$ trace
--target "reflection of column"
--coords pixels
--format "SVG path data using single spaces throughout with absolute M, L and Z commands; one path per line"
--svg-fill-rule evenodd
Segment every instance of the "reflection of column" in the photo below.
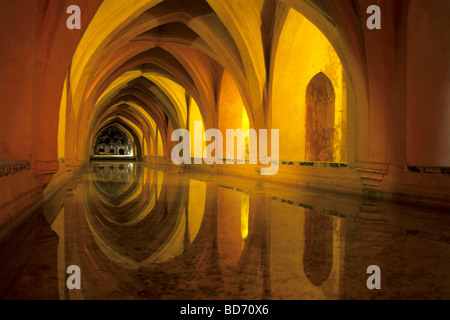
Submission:
M 202 198 L 205 205 L 204 214 L 197 235 L 194 239 L 190 238 L 192 242 L 184 257 L 184 271 L 193 275 L 186 281 L 186 286 L 190 288 L 194 292 L 194 297 L 198 297 L 201 299 L 207 299 L 211 297 L 210 293 L 215 292 L 214 299 L 225 299 L 230 297 L 218 294 L 217 289 L 222 287 L 223 283 L 218 246 L 218 237 L 217 232 L 220 227 L 217 214 L 217 192 L 218 186 L 214 183 L 206 183 L 206 198 Z
M 57 233 L 59 241 L 58 245 L 57 262 L 57 274 L 58 280 L 59 300 L 65 300 L 66 275 L 65 254 L 65 229 L 64 231 L 65 222 L 64 217 L 65 211 L 64 207 L 59 213 L 52 225 L 52 229 Z
M 68 266 L 75 265 L 80 266 L 82 274 L 84 273 L 82 262 L 79 258 L 77 250 L 77 245 L 79 241 L 78 237 L 82 235 L 79 234 L 79 219 L 84 216 L 84 205 L 82 201 L 83 187 L 82 183 L 79 176 L 73 189 L 68 189 L 66 193 L 64 208 L 64 222 L 65 252 L 64 256 L 58 256 L 58 267 L 61 267 L 65 272 Z M 65 291 L 64 295 L 64 299 L 73 300 L 83 300 L 83 296 L 80 290 L 68 290 L 65 281 L 59 286 L 64 286 Z M 68 278 L 65 274 L 63 279 Z
M 217 187 L 217 237 L 218 251 L 220 259 L 220 267 L 224 280 L 226 290 L 229 290 L 229 285 L 233 282 L 234 274 L 233 272 L 239 261 L 242 251 L 241 215 L 241 193 L 237 191 L 228 189 L 221 187 Z
M 245 246 L 240 258 L 238 268 L 234 277 L 238 279 L 233 294 L 235 299 L 253 300 L 254 299 L 271 299 L 270 270 L 270 252 L 269 248 L 270 244 L 270 214 L 271 200 L 265 196 L 264 189 L 258 185 L 249 195 L 248 237 L 245 241 Z
M 386 220 L 383 218 L 381 210 L 376 201 L 368 199 L 364 201 L 359 212 L 354 220 L 347 220 L 347 228 L 345 246 L 345 254 L 342 285 L 341 286 L 341 299 L 372 299 L 386 292 L 383 290 L 368 290 L 366 283 L 369 276 L 366 272 L 368 267 L 372 265 L 376 265 L 380 267 L 382 271 L 382 287 L 387 276 L 386 272 L 392 267 L 384 263 L 384 256 L 386 252 Z
M 251 211 L 252 215 L 257 217 L 250 219 L 254 224 L 252 233 L 260 244 L 261 246 L 261 265 L 263 277 L 262 300 L 266 300 L 271 299 L 271 288 L 270 265 L 270 225 L 271 203 L 271 199 L 266 196 L 264 189 L 257 187 L 257 191 L 250 196 L 254 200 L 250 202 L 250 208 L 254 208 Z
M 304 228 L 305 244 L 303 258 L 304 273 L 307 277 L 315 286 L 320 287 L 329 278 L 333 265 L 333 218 L 329 215 L 311 211 L 305 208 L 305 221 Z
M 14 286 L 17 288 L 23 288 L 24 293 L 20 295 L 20 299 L 44 299 L 49 300 L 58 299 L 58 283 L 55 277 L 57 270 L 57 258 L 58 238 L 57 234 L 53 231 L 43 215 L 39 213 L 35 222 L 33 223 L 34 227 L 34 242 L 31 248 L 32 251 L 31 258 L 25 270 L 25 276 Z
M 182 175 L 181 179 L 180 179 L 182 186 L 183 189 L 187 191 L 185 196 L 181 198 L 182 206 L 184 207 L 185 217 L 186 224 L 185 225 L 184 248 L 184 252 L 186 252 L 187 251 L 189 247 L 191 242 L 190 227 L 191 222 L 189 218 L 190 218 L 189 201 L 190 196 L 189 187 L 189 179 L 185 176 L 187 175 Z
M 44 299 L 45 300 L 54 300 L 58 299 L 58 285 L 55 275 L 57 271 L 57 254 L 58 238 L 55 232 L 51 229 L 42 212 L 42 207 L 39 207 L 36 211 L 32 213 L 28 219 L 15 229 L 14 235 L 0 245 L 0 257 L 9 257 L 0 263 L 0 295 L 2 299 L 15 300 L 15 299 L 28 300 Z

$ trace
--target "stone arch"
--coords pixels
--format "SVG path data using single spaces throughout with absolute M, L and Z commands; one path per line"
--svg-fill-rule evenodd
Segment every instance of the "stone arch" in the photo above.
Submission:
M 228 71 L 224 70 L 220 85 L 218 92 L 218 128 L 223 134 L 224 149 L 219 150 L 219 157 L 226 159 L 227 155 L 226 147 L 227 143 L 227 139 L 226 130 L 234 130 L 243 129 L 245 132 L 251 128 L 255 127 L 254 122 L 248 112 L 251 110 L 245 105 L 240 91 L 235 81 Z M 249 139 L 247 134 L 246 141 L 246 153 L 248 153 L 248 145 Z M 243 154 L 238 155 L 242 158 L 248 157 L 248 155 Z M 237 145 L 235 142 L 235 156 L 237 156 Z
M 137 156 L 140 156 L 140 152 L 139 143 L 127 129 L 118 124 L 111 124 L 101 128 L 93 141 L 91 155 L 93 158 L 100 157 L 111 157 L 126 156 L 129 158 Z
M 357 148 L 353 144 L 347 149 L 347 124 L 356 125 L 357 121 L 352 118 L 353 114 L 347 113 L 348 96 L 352 94 L 347 92 L 347 73 L 338 53 L 326 36 L 317 26 L 296 10 L 292 8 L 284 8 L 282 16 L 274 35 L 270 75 L 269 96 L 269 114 L 271 128 L 280 129 L 280 160 L 289 162 L 296 161 L 301 162 L 311 160 L 306 157 L 306 98 L 308 85 L 313 77 L 320 73 L 328 77 L 334 89 L 336 105 L 334 118 L 330 117 L 334 124 L 330 123 L 330 127 L 338 129 L 333 134 L 333 142 L 339 146 L 333 149 L 333 153 L 330 161 L 345 162 L 349 160 L 348 149 L 353 151 Z

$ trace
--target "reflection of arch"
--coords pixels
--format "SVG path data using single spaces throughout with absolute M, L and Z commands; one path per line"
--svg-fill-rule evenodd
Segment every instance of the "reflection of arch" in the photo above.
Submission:
M 330 275 L 333 264 L 333 220 L 331 216 L 311 211 L 305 209 L 305 222 L 304 226 L 305 240 L 305 245 L 303 259 L 304 272 L 311 283 L 318 287 L 324 284 Z
M 93 182 L 104 195 L 116 196 L 121 195 L 120 192 L 129 188 L 131 184 L 136 173 L 136 166 L 132 163 L 126 163 L 116 164 L 114 163 L 108 164 L 99 164 L 92 167 Z
M 170 185 L 166 181 L 167 177 L 152 169 L 138 170 L 130 175 L 129 187 L 122 188 L 113 194 L 105 192 L 104 188 L 99 187 L 99 182 L 106 181 L 114 181 L 121 164 L 111 164 L 115 169 L 105 172 L 94 171 L 84 191 L 84 202 L 91 204 L 85 207 L 89 228 L 104 254 L 117 263 L 125 267 L 133 267 L 161 263 L 182 254 L 183 234 L 186 224 L 185 209 L 181 202 L 173 199 L 187 194 L 185 188 L 179 184 Z
M 204 275 L 209 275 L 216 279 L 215 275 L 219 274 L 217 250 L 215 243 L 215 231 L 218 225 L 212 209 L 216 207 L 213 189 L 218 187 L 208 185 L 200 181 L 201 188 L 204 192 L 203 199 L 199 194 L 199 185 L 193 187 L 193 196 L 202 202 L 207 214 L 198 216 L 199 222 L 198 236 L 191 238 L 191 245 L 185 235 L 191 227 L 192 219 L 186 214 L 187 202 L 187 186 L 176 185 L 176 176 L 169 173 L 156 184 L 162 188 L 160 197 L 155 206 L 142 221 L 136 224 L 134 230 L 126 231 L 133 226 L 113 225 L 105 218 L 105 210 L 99 210 L 98 206 L 73 206 L 73 210 L 80 210 L 88 218 L 79 220 L 82 236 L 74 238 L 73 246 L 87 249 L 80 252 L 79 261 L 81 270 L 95 270 L 95 272 L 87 272 L 83 281 L 86 299 L 94 299 L 107 296 L 116 299 L 164 299 L 168 294 L 176 300 L 194 296 L 208 296 L 210 292 L 207 283 L 210 278 Z M 141 206 L 147 203 L 145 197 L 137 197 L 139 205 L 133 200 L 132 208 L 123 210 L 134 215 L 136 210 L 142 213 Z M 140 173 L 149 176 L 159 176 L 164 173 L 147 168 Z M 143 191 L 149 190 L 153 180 L 146 178 L 147 186 L 136 188 Z M 92 203 L 91 190 L 84 193 L 86 203 Z M 144 179 L 138 175 L 135 182 L 144 183 Z M 169 221 L 163 222 L 165 218 L 176 222 L 173 224 Z M 181 267 L 183 271 L 183 278 L 179 277 Z M 158 226 L 158 220 L 167 227 Z M 123 250 L 127 242 L 131 245 L 126 247 L 127 251 Z M 210 201 L 204 201 L 207 193 Z M 189 288 L 186 290 L 180 290 L 175 288 Z M 171 231 L 169 234 L 160 231 Z M 162 207 L 162 203 L 170 204 Z M 107 280 L 99 282 L 99 278 Z M 70 233 L 76 232 L 71 228 Z
M 320 72 L 311 80 L 307 87 L 306 96 L 306 161 L 333 161 L 334 128 L 335 118 L 335 93 L 330 79 L 324 74 Z

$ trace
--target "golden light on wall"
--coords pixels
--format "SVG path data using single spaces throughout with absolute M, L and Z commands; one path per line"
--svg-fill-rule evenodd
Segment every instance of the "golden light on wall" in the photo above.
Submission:
M 205 127 L 203 119 L 197 103 L 193 98 L 190 98 L 189 115 L 189 127 L 188 129 L 191 135 L 191 158 L 203 158 L 203 151 L 206 147 L 206 143 L 203 138 L 205 131 Z M 202 150 L 196 150 L 194 142 L 197 136 L 197 140 L 198 139 L 197 135 L 201 135 L 202 145 Z M 197 132 L 194 130 L 195 126 L 195 122 L 202 122 L 202 128 L 201 132 Z
M 58 137 L 58 158 L 60 161 L 65 158 L 65 151 L 66 129 L 66 124 L 67 118 L 66 120 L 67 108 L 67 77 L 64 83 L 64 87 L 61 99 L 60 114 L 59 114 Z
M 312 125 L 306 122 L 306 112 L 307 88 L 313 78 L 318 74 L 322 73 L 329 78 L 335 94 L 333 132 L 332 160 L 328 159 L 327 161 L 346 162 L 346 95 L 343 74 L 343 67 L 337 54 L 330 43 L 321 31 L 296 10 L 290 9 L 287 19 L 280 37 L 275 59 L 272 89 L 272 128 L 280 128 L 280 154 L 281 160 L 290 161 L 308 161 L 306 154 L 307 126 Z

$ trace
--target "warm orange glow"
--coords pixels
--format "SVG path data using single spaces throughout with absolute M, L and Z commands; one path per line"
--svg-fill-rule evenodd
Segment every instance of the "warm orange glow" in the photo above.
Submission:
M 272 89 L 272 128 L 280 128 L 280 159 L 287 161 L 302 161 L 309 160 L 305 158 L 306 116 L 306 90 L 309 83 L 314 76 L 321 72 L 331 80 L 335 94 L 333 162 L 346 162 L 346 157 L 341 150 L 346 150 L 346 110 L 344 85 L 343 80 L 343 67 L 335 51 L 329 42 L 319 29 L 298 12 L 291 8 L 282 33 L 276 55 Z
M 203 151 L 206 147 L 206 143 L 203 139 L 204 134 L 205 132 L 205 128 L 204 124 L 203 119 L 198 106 L 195 100 L 191 98 L 190 100 L 189 117 L 189 129 L 191 136 L 191 157 L 194 158 L 203 158 Z M 196 140 L 196 136 L 198 140 L 197 134 L 194 129 L 194 126 L 195 122 L 200 122 L 202 123 L 202 127 L 201 138 L 203 142 L 202 145 L 202 150 L 195 150 L 195 144 L 192 142 Z
M 369 7 L 368 0 L 76 0 L 46 1 L 0 1 L 0 102 L 0 299 L 127 300 L 133 299 L 164 300 L 207 299 L 227 300 L 344 299 L 450 298 L 449 268 L 450 240 L 450 89 L 450 1 L 378 1 Z

